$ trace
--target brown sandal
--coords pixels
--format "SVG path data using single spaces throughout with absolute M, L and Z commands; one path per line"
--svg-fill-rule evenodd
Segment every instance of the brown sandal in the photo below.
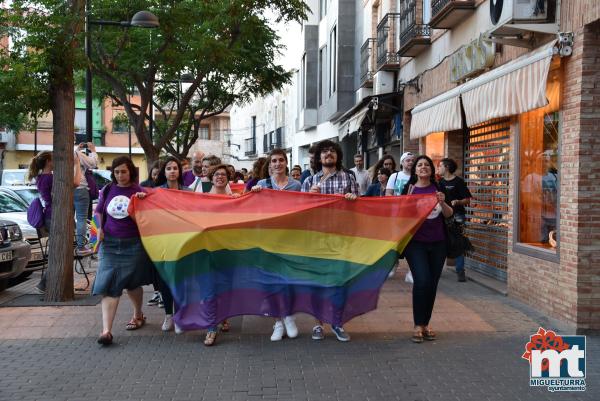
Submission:
M 207 333 L 204 341 L 204 345 L 207 346 L 211 346 L 215 344 L 217 333 L 216 331 L 210 331 L 208 332 Z
M 105 345 L 103 346 L 111 345 L 113 341 L 113 337 L 111 333 L 109 332 L 105 332 L 100 335 L 97 340 L 98 344 Z
M 423 338 L 428 341 L 432 341 L 436 340 L 436 333 L 428 327 L 426 327 L 423 331 Z
M 127 323 L 126 328 L 126 330 L 130 331 L 132 330 L 136 330 L 144 326 L 144 325 L 146 321 L 146 317 L 143 315 L 139 318 L 134 317 Z
M 230 325 L 228 321 L 226 320 L 225 319 L 222 323 L 221 328 L 221 332 L 229 332 L 230 328 Z
M 424 338 L 423 333 L 423 329 L 421 326 L 417 326 L 414 330 L 413 334 L 411 338 L 411 341 L 415 343 L 422 343 Z

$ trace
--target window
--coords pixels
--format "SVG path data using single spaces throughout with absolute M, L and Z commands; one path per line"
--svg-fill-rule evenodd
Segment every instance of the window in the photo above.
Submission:
M 281 104 L 281 126 L 284 127 L 285 127 L 286 123 L 286 105 L 285 101 L 282 101 Z
M 303 109 L 306 108 L 306 58 L 306 54 L 304 54 L 302 58 L 301 64 L 300 79 L 300 95 L 301 105 Z
M 251 134 L 253 139 L 256 139 L 256 116 L 252 116 L 251 119 L 252 119 L 251 126 Z
M 86 129 L 87 124 L 86 123 L 86 110 L 84 109 L 76 109 L 75 112 L 75 131 L 84 132 Z
M 197 138 L 206 140 L 210 139 L 209 128 L 208 126 L 201 126 L 199 129 L 199 137 Z
M 319 107 L 323 102 L 323 89 L 324 73 L 325 69 L 324 68 L 326 60 L 327 49 L 326 45 L 319 50 L 319 64 L 318 69 L 319 67 L 318 82 L 318 97 Z
M 429 24 L 431 17 L 431 0 L 423 0 L 423 24 Z
M 326 16 L 327 12 L 327 4 L 328 0 L 319 0 L 319 21 L 323 19 Z
M 429 156 L 432 160 L 436 169 L 440 161 L 444 158 L 445 140 L 445 132 L 438 132 L 430 134 L 425 137 L 425 154 Z
M 330 97 L 336 91 L 337 71 L 337 56 L 336 52 L 337 46 L 337 27 L 334 27 L 330 34 L 330 39 L 329 43 L 330 49 L 330 56 L 329 93 Z
M 519 207 L 518 242 L 543 249 L 555 251 L 558 240 L 557 232 L 559 203 L 558 192 L 560 177 L 559 173 L 560 99 L 562 76 L 562 68 L 555 68 L 549 73 L 546 91 L 546 96 L 549 101 L 547 106 L 519 115 L 520 134 L 519 143 L 519 168 L 518 185 Z

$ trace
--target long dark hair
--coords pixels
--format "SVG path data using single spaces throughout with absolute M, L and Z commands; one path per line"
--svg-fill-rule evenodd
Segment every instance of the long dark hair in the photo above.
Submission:
M 416 173 L 416 168 L 419 160 L 424 159 L 429 163 L 431 171 L 430 180 L 431 184 L 435 186 L 438 192 L 440 188 L 436 180 L 435 171 L 434 165 L 432 159 L 425 155 L 420 155 L 415 158 L 414 163 L 411 169 L 411 176 L 408 182 L 404 187 L 402 194 L 408 194 L 408 189 L 410 185 L 414 185 L 418 180 Z
M 372 182 L 376 182 L 377 178 L 377 175 L 379 171 L 383 166 L 385 161 L 389 159 L 392 160 L 392 168 L 391 173 L 397 172 L 396 171 L 396 164 L 395 160 L 393 156 L 388 154 L 389 155 L 384 155 L 377 163 L 374 168 L 372 177 Z
M 137 169 L 132 161 L 129 157 L 125 156 L 119 156 L 112 161 L 111 170 L 111 177 L 112 183 L 116 184 L 117 182 L 116 178 L 114 175 L 114 169 L 120 165 L 125 164 L 129 170 L 130 178 L 130 183 L 137 183 L 138 175 Z
M 328 148 L 333 148 L 336 152 L 337 155 L 336 170 L 340 171 L 344 170 L 342 162 L 343 158 L 343 153 L 340 145 L 337 143 L 330 140 L 324 140 L 315 145 L 314 161 L 315 169 L 315 173 L 322 170 L 321 155 L 322 150 Z
M 162 161 L 162 165 L 158 176 L 156 185 L 159 186 L 164 185 L 167 181 L 166 174 L 165 172 L 167 164 L 171 162 L 175 162 L 178 168 L 179 174 L 177 180 L 180 187 L 184 187 L 183 178 L 183 174 L 182 167 L 181 163 L 179 159 L 173 156 L 170 156 Z
M 52 159 L 52 152 L 48 151 L 42 151 L 32 158 L 29 166 L 28 173 L 28 180 L 30 181 L 34 179 L 39 175 L 41 170 L 45 168 L 47 163 Z

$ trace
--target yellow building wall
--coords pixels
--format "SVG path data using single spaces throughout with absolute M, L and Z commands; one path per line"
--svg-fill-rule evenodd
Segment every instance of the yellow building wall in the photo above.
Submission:
M 20 168 L 20 165 L 26 165 L 28 166 L 33 156 L 33 151 L 5 151 L 4 156 L 3 165 L 5 169 L 16 169 Z M 148 177 L 148 170 L 145 155 L 141 154 L 134 154 L 132 157 L 133 162 L 139 170 L 139 180 L 140 182 L 144 180 Z M 120 156 L 126 156 L 129 154 L 103 153 L 98 153 L 98 157 L 99 161 L 98 165 L 98 169 L 105 170 L 110 167 L 114 159 Z

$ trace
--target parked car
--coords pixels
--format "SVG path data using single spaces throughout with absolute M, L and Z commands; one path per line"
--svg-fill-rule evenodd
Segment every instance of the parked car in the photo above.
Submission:
M 45 237 L 40 240 L 36 229 L 27 223 L 27 210 L 28 204 L 21 198 L 17 195 L 12 194 L 4 187 L 0 187 L 0 219 L 10 220 L 19 225 L 24 240 L 31 246 L 31 256 L 23 272 L 23 277 L 29 276 L 34 271 L 44 268 L 47 262 L 47 255 L 45 259 L 42 248 L 46 246 L 48 238 Z M 16 192 L 19 193 L 18 189 Z
M 35 186 L 19 185 L 15 185 L 11 186 L 0 186 L 0 193 L 6 193 L 11 196 L 20 200 L 28 207 L 34 199 L 39 198 L 39 192 Z
M 24 241 L 23 236 L 18 224 L 11 221 L 2 219 L 0 222 L 0 291 L 5 289 L 10 279 L 18 276 L 23 273 L 30 258 L 30 245 Z
M 3 169 L 0 180 L 0 185 L 6 186 L 15 185 L 23 185 L 34 184 L 27 180 L 27 176 L 28 170 L 26 169 Z
M 27 169 L 3 169 L 0 178 L 0 185 L 5 186 L 32 186 L 36 183 L 33 181 L 27 181 L 26 179 L 28 171 Z M 99 189 L 111 181 L 111 173 L 109 170 L 93 169 L 92 171 L 94 179 L 96 182 Z

